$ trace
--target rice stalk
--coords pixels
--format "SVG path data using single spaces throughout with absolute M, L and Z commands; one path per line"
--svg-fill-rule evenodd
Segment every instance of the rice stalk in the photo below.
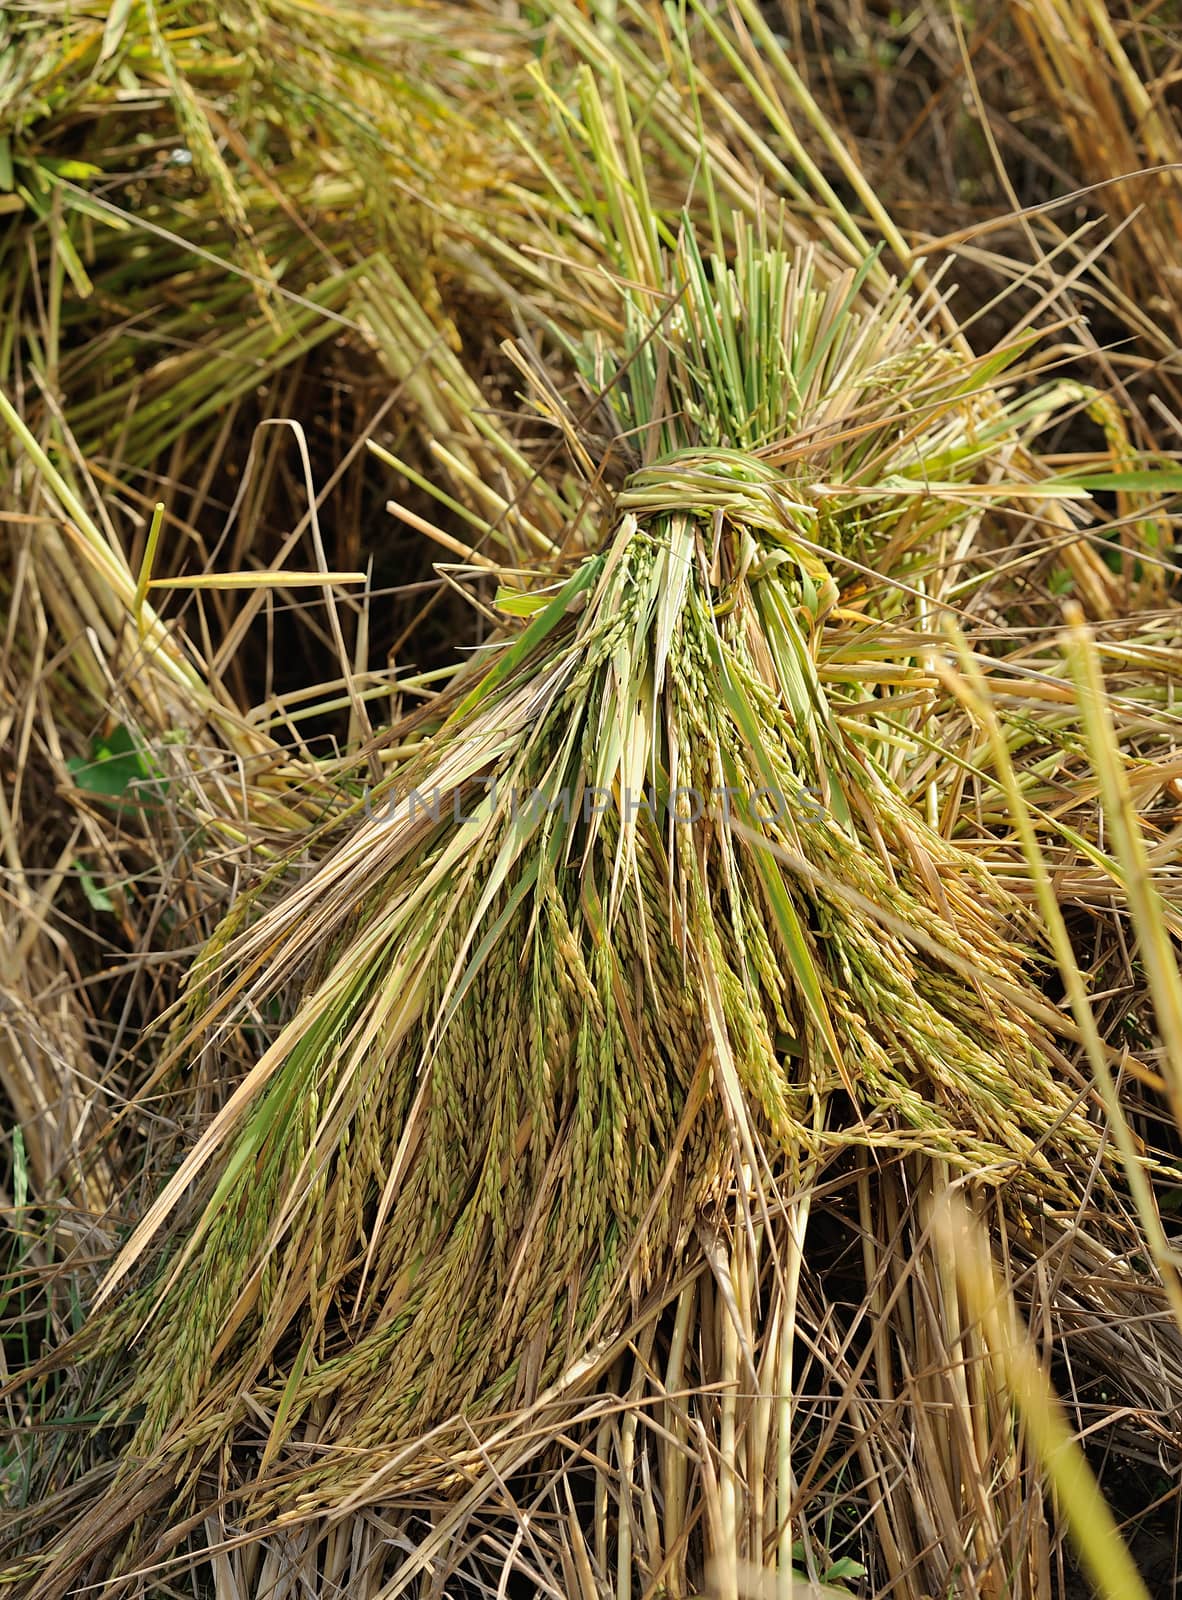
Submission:
M 1148 1595 L 1077 1440 L 1072 1436 L 1024 1330 L 1017 1327 L 1012 1297 L 995 1282 L 988 1244 L 962 1202 L 948 1203 L 940 1225 L 972 1315 L 980 1321 L 992 1354 L 1003 1368 L 1064 1511 L 1098 1595 L 1116 1600 L 1148 1600 Z
M 1071 7 L 1060 0 L 1030 0 L 1007 8 L 1026 48 L 1028 68 L 1052 103 L 1058 128 L 1067 136 L 1084 182 L 1097 184 L 1096 201 L 1115 222 L 1130 224 L 1115 240 L 1108 267 L 1131 305 L 1143 307 L 1141 333 L 1164 343 L 1153 322 L 1177 323 L 1177 235 L 1182 216 L 1178 203 L 1177 168 L 1182 149 L 1176 113 L 1165 90 L 1166 66 L 1155 76 L 1160 53 L 1154 14 L 1169 8 L 1153 6 L 1126 20 L 1096 0 Z M 1161 24 L 1160 41 L 1169 36 L 1169 19 Z

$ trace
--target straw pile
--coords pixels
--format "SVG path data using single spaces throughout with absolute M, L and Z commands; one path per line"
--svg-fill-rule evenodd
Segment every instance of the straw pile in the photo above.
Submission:
M 1154 1412 L 1163 1464 L 1178 1460 L 1167 1395 L 1182 1364 L 1178 1285 L 1157 1207 L 1182 1179 L 1160 1116 L 1182 1112 L 1182 1009 L 1171 837 L 1173 607 L 1165 581 L 1171 467 L 1134 450 L 1124 413 L 1033 333 L 1062 284 L 997 343 L 975 351 L 755 4 L 584 9 L 556 0 L 508 22 L 489 9 L 384 8 L 371 55 L 352 48 L 359 20 L 279 3 L 222 16 L 115 8 L 105 28 L 32 10 L 13 30 L 12 188 L 39 272 L 20 277 L 4 404 L 16 494 L 39 494 L 30 537 L 14 512 L 6 666 L 28 730 L 13 782 L 66 785 L 76 823 L 58 858 L 105 862 L 89 911 L 121 910 L 129 967 L 158 951 L 166 976 L 134 1005 L 161 1022 L 143 1051 L 95 1057 L 80 984 L 49 985 L 57 919 L 22 867 L 24 931 L 5 945 L 5 982 L 21 1002 L 0 1082 L 31 1132 L 14 1161 L 19 1404 L 61 1446 L 14 1451 L 6 1572 L 25 1594 L 148 1593 L 208 1576 L 219 1594 L 505 1592 L 783 1594 L 795 1583 L 1044 1596 L 1060 1554 L 1046 1485 L 1102 1592 L 1139 1584 L 1018 1317 L 1036 1304 L 1046 1351 L 1126 1394 L 1110 1436 L 1127 1460 Z M 225 475 L 239 418 L 289 414 L 329 342 L 397 388 L 368 433 L 357 400 L 344 461 L 395 486 L 398 551 L 426 535 L 476 620 L 434 674 L 369 666 L 375 598 L 341 604 L 369 554 L 373 476 L 327 543 L 315 505 L 296 521 L 290 469 L 269 442 Z M 146 362 L 126 330 L 128 250 L 75 244 L 74 228 L 137 224 L 42 149 L 80 122 L 142 115 L 144 322 L 186 349 Z M 244 638 L 278 596 L 336 675 L 250 706 Z M 1098 949 L 1090 986 L 1077 915 L 1090 906 L 1136 937 L 1138 976 L 1118 1014 L 1102 1008 L 1114 948 Z M 135 882 L 183 885 L 188 916 L 163 930 Z M 257 472 L 291 494 L 295 535 L 273 544 Z M 1039 443 L 1088 412 L 1101 444 L 1052 456 Z M 200 179 L 190 192 L 156 156 L 167 124 Z M 145 516 L 161 486 L 195 478 L 186 515 Z M 189 617 L 152 612 L 163 578 L 192 591 Z M 38 845 L 19 803 L 4 818 L 11 844 Z M 234 505 L 221 543 L 203 530 L 229 485 Z M 494 62 L 511 108 L 471 90 Z M 309 715 L 334 730 L 327 758 L 300 731 Z M 1087 609 L 1064 642 L 1056 590 Z M 96 381 L 110 343 L 126 376 Z M 1092 496 L 1121 497 L 1108 526 Z M 306 534 L 307 573 L 285 568 Z

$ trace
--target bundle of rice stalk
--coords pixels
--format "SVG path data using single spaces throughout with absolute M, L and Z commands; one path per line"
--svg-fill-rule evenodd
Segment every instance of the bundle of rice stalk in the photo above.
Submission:
M 681 1256 L 700 1212 L 767 1180 L 777 1157 L 849 1149 L 933 1156 L 1021 1206 L 1071 1194 L 1101 1144 L 1053 1038 L 1055 1015 L 1033 986 L 1017 908 L 977 860 L 918 814 L 889 775 L 893 705 L 934 687 L 920 662 L 882 659 L 866 612 L 842 606 L 842 583 L 871 574 L 885 615 L 919 584 L 932 552 L 971 537 L 984 510 L 1029 493 L 1029 481 L 1002 479 L 1025 408 L 996 385 L 1024 343 L 969 364 L 931 332 L 937 304 L 896 285 L 867 289 L 873 262 L 823 282 L 810 252 L 785 252 L 772 228 L 733 223 L 734 257 L 704 258 L 688 224 L 675 238 L 659 221 L 634 163 L 630 188 L 612 192 L 623 333 L 585 349 L 585 379 L 602 395 L 634 468 L 599 520 L 598 549 L 505 601 L 526 620 L 451 697 L 450 713 L 344 845 L 218 961 L 223 988 L 195 1035 L 298 975 L 304 991 L 291 1020 L 206 1130 L 133 1235 L 104 1292 L 119 1301 L 91 1323 L 96 1350 L 125 1373 L 104 1395 L 108 1420 L 135 1424 L 124 1466 L 38 1563 L 38 1594 L 61 1595 L 89 1564 L 166 1551 L 181 1535 L 200 1471 L 241 1445 L 235 1515 L 255 1527 L 380 1498 L 399 1483 L 455 1485 L 471 1428 L 570 1388 L 596 1347 Z M 533 402 L 588 454 L 553 388 L 539 375 Z M 601 164 L 619 170 L 602 107 L 584 84 Z M 846 714 L 870 687 L 882 703 L 875 718 Z M 142 1346 L 121 1360 L 130 1327 Z

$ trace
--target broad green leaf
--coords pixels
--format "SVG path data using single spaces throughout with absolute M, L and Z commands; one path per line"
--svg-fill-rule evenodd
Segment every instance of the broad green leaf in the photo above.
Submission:
M 82 863 L 75 863 L 80 885 L 89 905 L 96 910 L 106 912 L 113 912 L 115 908 L 111 897 Z
M 861 1579 L 867 1575 L 867 1569 L 865 1565 L 850 1557 L 843 1557 L 829 1566 L 824 1575 L 824 1581 L 831 1582 L 847 1579 Z
M 68 760 L 67 765 L 78 788 L 92 794 L 118 800 L 130 798 L 134 804 L 140 797 L 133 791 L 155 775 L 154 769 L 126 726 L 121 723 L 110 735 L 93 741 L 89 758 L 74 757 Z

